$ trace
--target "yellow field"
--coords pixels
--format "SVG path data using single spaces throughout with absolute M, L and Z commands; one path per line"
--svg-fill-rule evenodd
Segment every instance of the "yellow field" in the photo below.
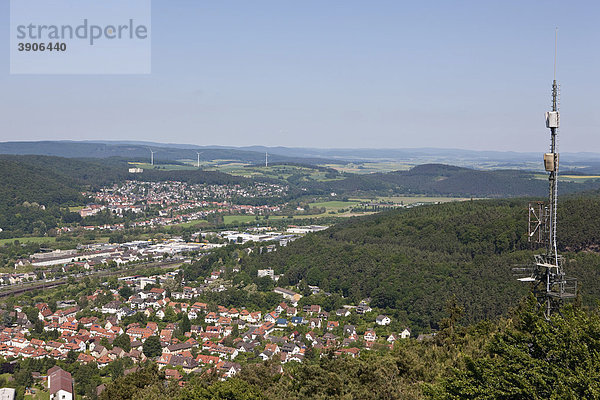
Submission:
M 599 179 L 600 177 L 600 176 L 596 175 L 559 175 L 559 177 L 574 179 Z

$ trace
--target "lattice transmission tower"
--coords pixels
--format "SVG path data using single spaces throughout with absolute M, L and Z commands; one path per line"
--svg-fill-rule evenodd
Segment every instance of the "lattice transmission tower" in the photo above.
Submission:
M 557 244 L 557 220 L 559 155 L 557 151 L 557 137 L 559 129 L 559 86 L 556 79 L 556 35 L 555 38 L 554 78 L 552 85 L 552 100 L 551 111 L 546 112 L 546 127 L 550 129 L 550 152 L 544 154 L 544 168 L 548 172 L 549 188 L 548 202 L 535 202 L 529 203 L 528 222 L 528 241 L 537 247 L 546 249 L 544 253 L 535 255 L 533 265 L 522 268 L 516 268 L 515 272 L 521 275 L 520 281 L 532 283 L 532 291 L 539 305 L 547 319 L 560 308 L 565 301 L 576 297 L 577 289 L 577 280 L 566 276 L 564 270 L 564 257 L 558 253 Z

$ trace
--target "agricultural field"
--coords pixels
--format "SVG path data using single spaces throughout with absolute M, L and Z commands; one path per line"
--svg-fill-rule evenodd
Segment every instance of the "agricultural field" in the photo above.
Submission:
M 333 201 L 321 202 L 311 203 L 309 207 L 317 207 L 321 208 L 325 207 L 327 212 L 332 211 L 337 211 L 341 209 L 345 209 L 354 207 L 362 203 L 358 199 L 353 201 Z
M 195 166 L 188 165 L 170 164 L 159 164 L 151 165 L 150 163 L 132 162 L 128 162 L 132 168 L 141 168 L 145 170 L 158 169 L 170 171 L 175 170 L 187 170 L 196 169 Z
M 600 175 L 560 175 L 560 172 L 558 176 L 559 181 L 568 182 L 582 183 L 596 180 L 600 179 Z M 540 173 L 541 174 L 534 174 L 534 178 L 542 180 L 547 180 L 549 175 Z
M 592 181 L 595 180 L 600 179 L 600 175 L 560 175 L 559 173 L 559 180 L 563 181 L 580 182 Z M 547 180 L 547 175 L 546 178 Z
M 57 242 L 55 237 L 50 237 L 46 236 L 44 237 L 22 237 L 6 239 L 0 239 L 0 245 L 4 245 L 8 243 L 13 243 L 14 241 L 18 241 L 21 243 L 34 243 L 38 244 L 45 243 L 53 243 Z
M 445 203 L 457 201 L 465 201 L 470 200 L 473 198 L 457 197 L 441 197 L 419 196 L 385 196 L 381 197 L 377 197 L 368 199 L 349 199 L 355 201 L 366 202 L 370 201 L 372 202 L 389 203 L 405 205 L 409 205 L 419 203 Z
M 334 169 L 340 172 L 344 172 L 358 174 L 366 174 L 379 172 L 406 171 L 417 165 L 412 163 L 391 161 L 387 162 L 381 161 L 383 162 L 366 162 L 342 164 L 325 164 L 321 166 Z
M 252 215 L 227 215 L 223 216 L 224 223 L 227 225 L 238 223 L 246 223 L 254 221 L 256 221 L 256 216 Z M 259 215 L 259 219 L 261 220 L 265 219 Z
M 325 182 L 343 179 L 345 177 L 335 174 L 336 173 L 298 165 L 292 165 L 276 164 L 267 167 L 263 166 L 245 164 L 236 162 L 223 163 L 205 167 L 205 170 L 213 170 L 247 178 L 267 178 L 285 181 L 294 176 L 299 181 L 310 181 Z

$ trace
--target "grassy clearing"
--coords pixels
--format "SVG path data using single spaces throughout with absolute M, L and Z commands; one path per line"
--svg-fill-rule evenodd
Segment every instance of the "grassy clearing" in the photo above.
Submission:
M 50 395 L 48 391 L 44 390 L 39 390 L 41 389 L 36 388 L 36 392 L 35 395 L 28 395 L 24 396 L 24 399 L 41 400 L 49 400 Z
M 252 215 L 225 215 L 224 217 L 223 215 L 224 223 L 226 224 L 241 223 L 245 223 L 249 222 L 256 221 L 256 216 Z M 259 216 L 259 217 L 262 221 L 264 218 Z
M 358 201 L 329 201 L 325 202 L 310 203 L 310 207 L 317 207 L 321 208 L 322 207 L 326 208 L 326 211 L 337 211 L 341 209 L 354 207 L 361 203 Z
M 3 245 L 8 243 L 12 243 L 16 240 L 17 240 L 21 243 L 26 243 L 24 242 L 33 243 L 53 243 L 57 242 L 55 237 L 18 237 L 20 238 L 0 239 L 0 245 Z

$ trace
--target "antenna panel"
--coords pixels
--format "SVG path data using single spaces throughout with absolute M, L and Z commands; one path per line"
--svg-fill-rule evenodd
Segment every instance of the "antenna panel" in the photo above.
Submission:
M 552 171 L 556 171 L 558 168 L 558 153 L 545 153 L 544 156 L 544 160 L 545 170 L 549 172 Z
M 558 128 L 559 126 L 559 115 L 558 111 L 551 111 L 545 113 L 546 117 L 546 127 L 549 128 Z

